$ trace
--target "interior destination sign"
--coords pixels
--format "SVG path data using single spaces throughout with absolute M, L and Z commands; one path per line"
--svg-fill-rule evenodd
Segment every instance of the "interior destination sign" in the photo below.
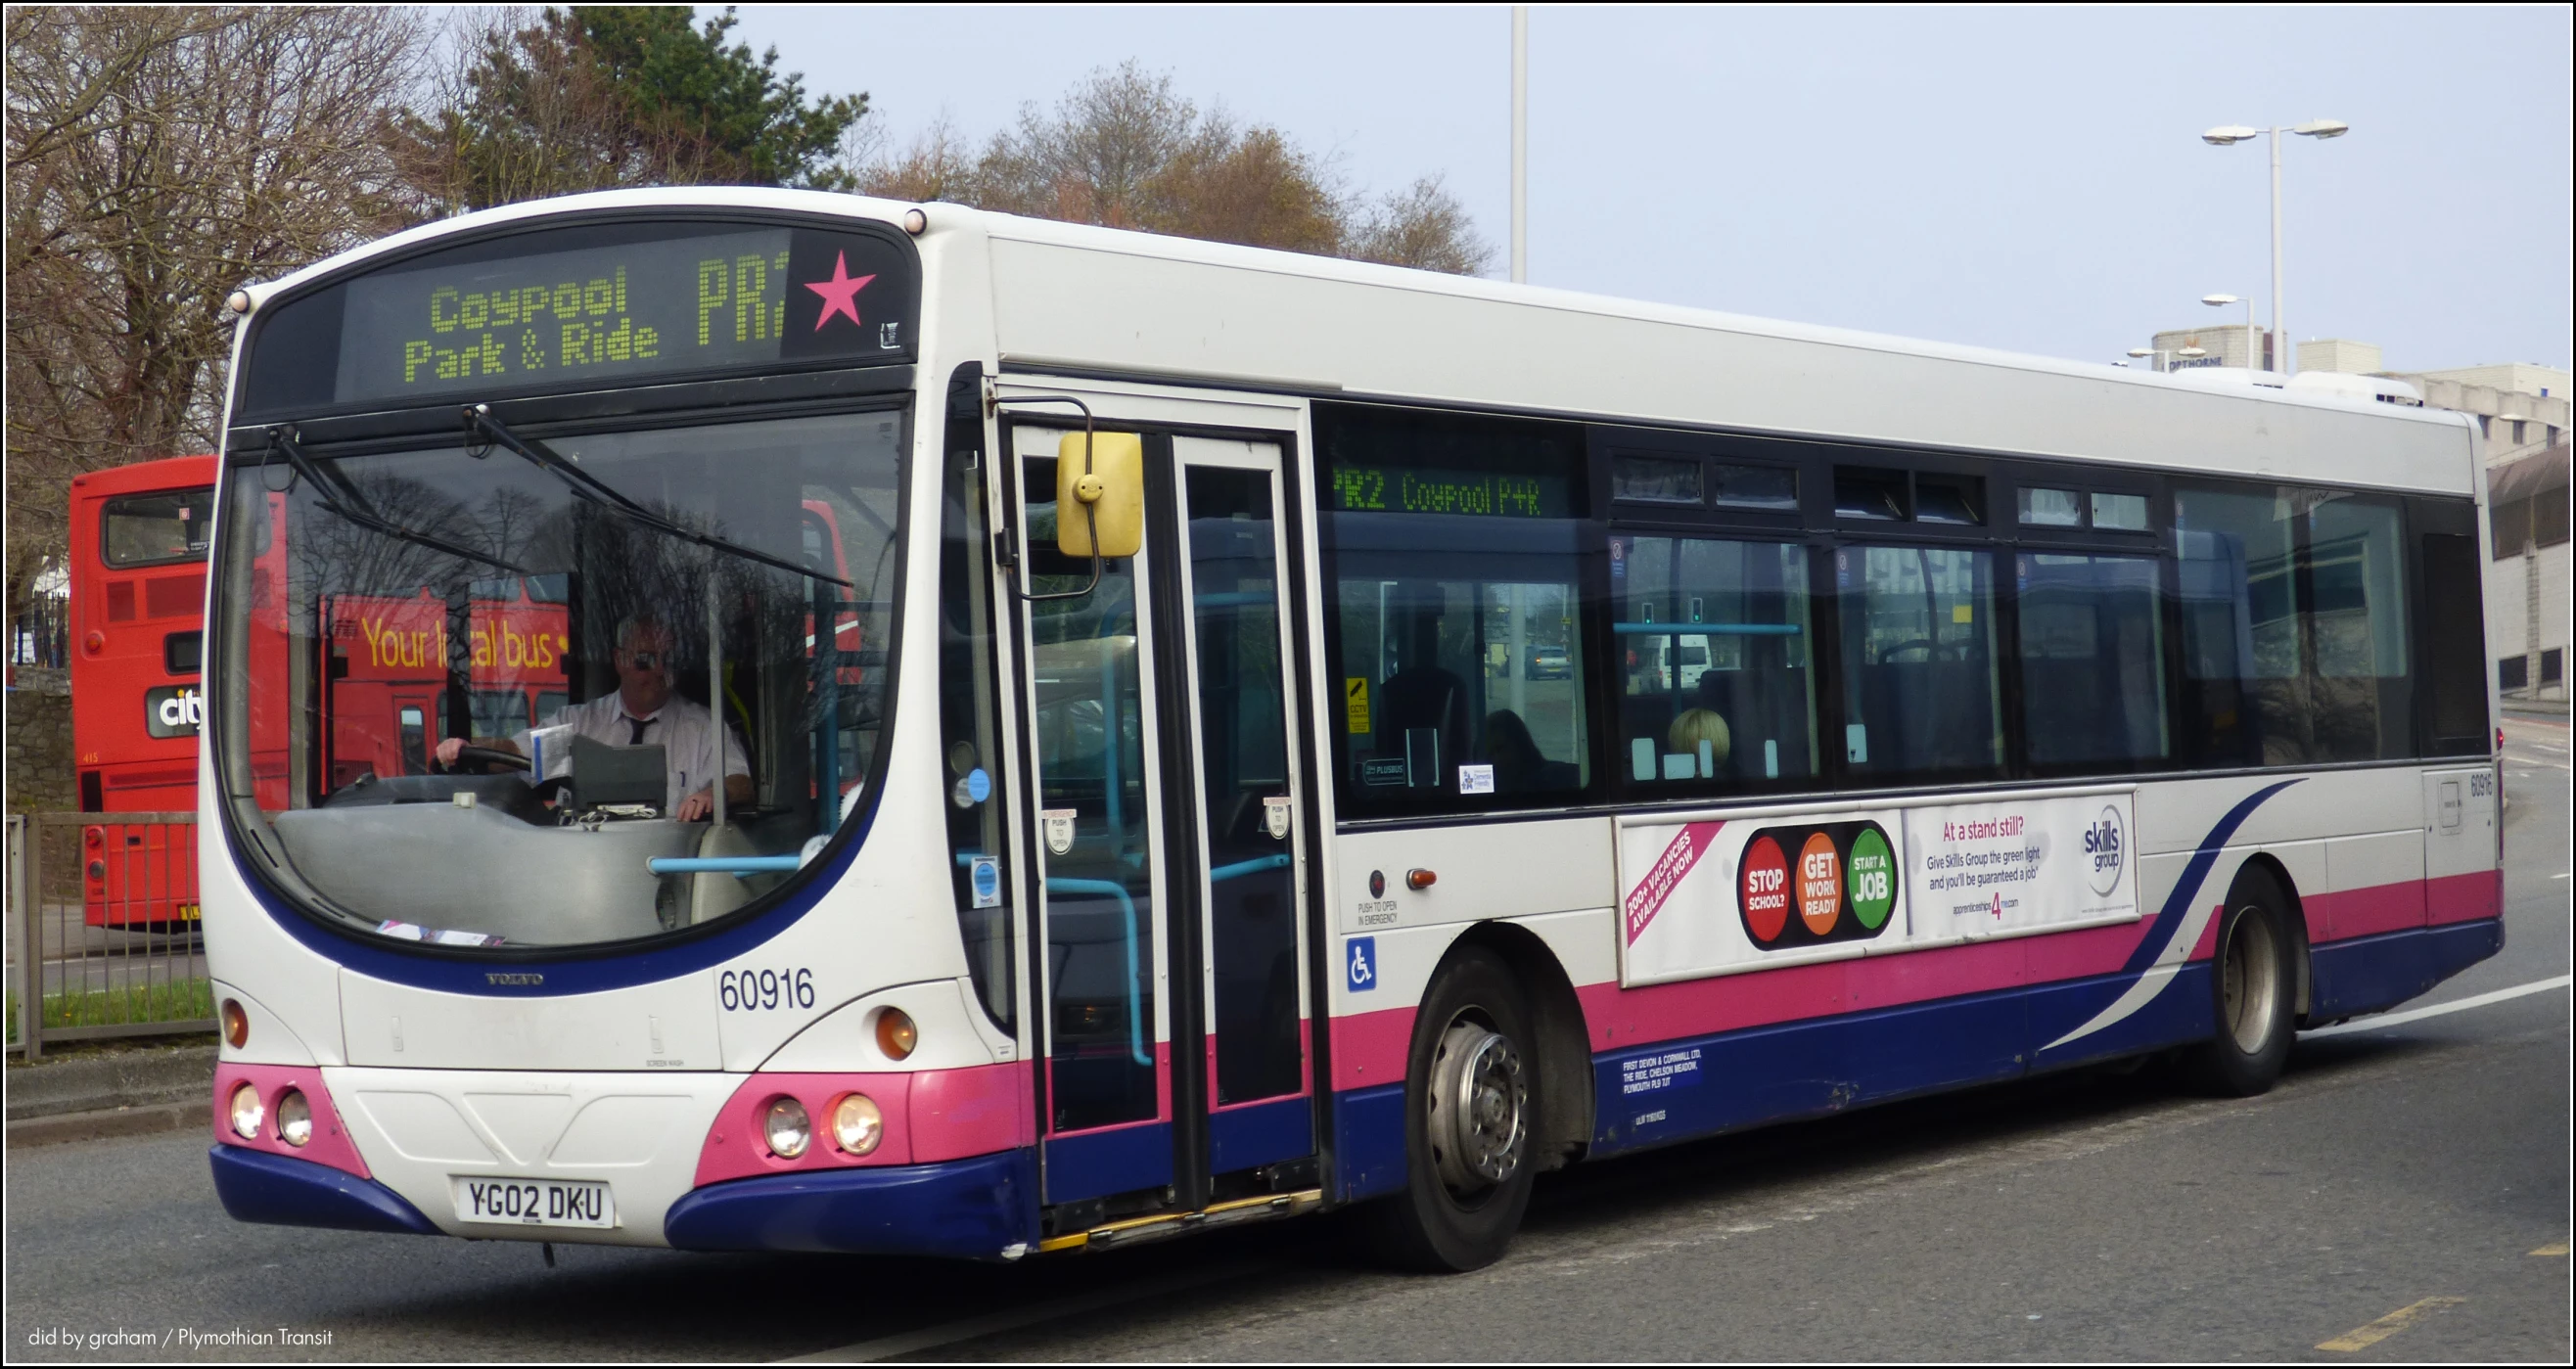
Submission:
M 346 286 L 333 402 L 435 398 L 560 384 L 579 389 L 650 374 L 743 368 L 814 359 L 900 362 L 911 354 L 915 288 L 906 254 L 875 236 L 777 227 L 736 229 L 508 256 L 482 250 L 443 254 L 473 258 L 359 278 Z M 599 241 L 578 230 L 538 235 L 538 242 Z
M 1456 470 L 1338 464 L 1329 473 L 1334 510 L 1478 515 L 1531 518 L 1562 518 L 1574 516 L 1564 477 Z

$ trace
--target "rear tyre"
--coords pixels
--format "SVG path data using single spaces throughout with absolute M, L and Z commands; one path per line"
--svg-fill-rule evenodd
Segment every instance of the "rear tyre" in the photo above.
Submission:
M 1381 1258 L 1400 1267 L 1431 1272 L 1464 1272 L 1489 1265 L 1506 1253 L 1526 1210 L 1535 1169 L 1538 1088 L 1536 1044 L 1523 991 L 1505 963 L 1490 951 L 1470 946 L 1454 955 L 1435 980 L 1418 1017 L 1406 1077 L 1407 1182 L 1403 1193 L 1375 1204 L 1372 1245 Z
M 2292 965 L 2301 945 L 2291 931 L 2283 902 L 2269 879 L 2252 874 L 2239 880 L 2226 903 L 2212 967 L 2213 1037 L 2185 1050 L 2179 1063 L 2183 1080 L 2197 1091 L 2225 1097 L 2250 1097 L 2266 1092 L 2282 1073 L 2292 1044 L 2295 972 Z

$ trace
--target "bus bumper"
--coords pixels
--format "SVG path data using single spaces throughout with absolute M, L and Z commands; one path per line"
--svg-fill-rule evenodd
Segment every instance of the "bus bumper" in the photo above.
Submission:
M 380 1183 L 317 1162 L 275 1155 L 234 1145 L 216 1144 L 210 1149 L 210 1163 L 217 1193 L 229 1215 L 242 1222 L 429 1235 L 441 1234 L 439 1228 L 410 1203 Z
M 1033 1153 L 1017 1149 L 996 1154 L 932 1164 L 778 1174 L 732 1180 L 698 1188 L 676 1202 L 665 1217 L 664 1234 L 671 1247 L 704 1251 L 785 1251 L 885 1255 L 911 1254 L 976 1259 L 1015 1259 L 1030 1248 L 1036 1210 Z

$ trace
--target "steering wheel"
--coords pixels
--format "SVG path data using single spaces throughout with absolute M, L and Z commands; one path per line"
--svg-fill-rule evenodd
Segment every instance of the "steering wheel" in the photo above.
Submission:
M 1941 645 L 1933 639 L 1913 639 L 1878 652 L 1872 664 L 1886 664 L 1893 655 L 1920 647 L 1927 651 L 1927 660 L 1939 660 Z
M 529 759 L 519 754 L 498 749 L 468 745 L 459 749 L 455 762 L 447 767 L 449 773 L 458 773 L 461 767 L 469 765 L 498 766 L 508 770 L 525 771 L 530 767 Z

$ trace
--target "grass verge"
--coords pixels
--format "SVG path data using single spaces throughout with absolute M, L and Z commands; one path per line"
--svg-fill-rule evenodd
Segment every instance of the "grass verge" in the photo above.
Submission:
M 215 1015 L 210 981 L 200 979 L 45 995 L 40 1004 L 42 1026 L 47 1029 L 168 1022 L 204 1021 Z M 13 990 L 6 995 L 5 1019 L 6 1040 L 17 1042 L 19 1025 L 18 996 Z

